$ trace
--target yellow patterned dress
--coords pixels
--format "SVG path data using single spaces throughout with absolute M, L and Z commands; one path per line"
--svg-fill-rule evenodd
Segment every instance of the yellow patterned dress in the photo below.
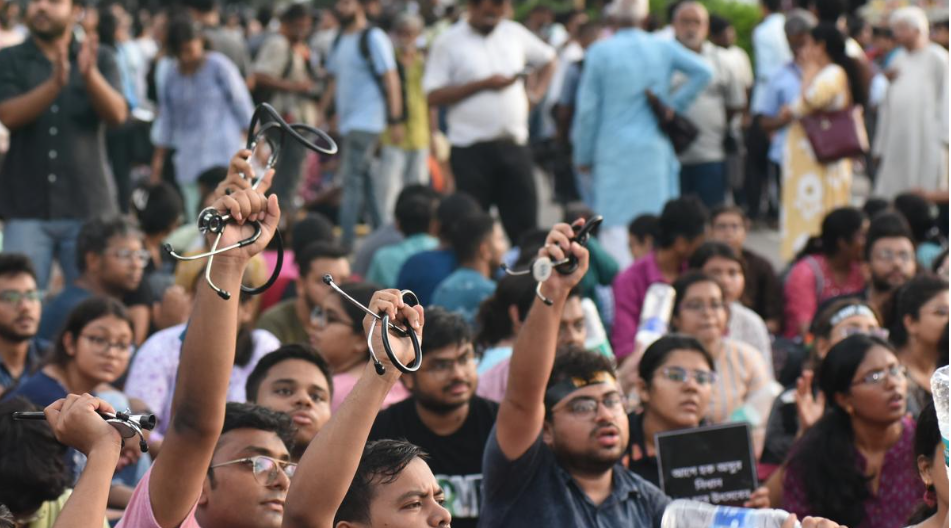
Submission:
M 822 220 L 827 213 L 836 208 L 848 205 L 851 197 L 852 167 L 850 158 L 823 165 L 817 161 L 806 133 L 798 119 L 791 124 L 787 138 L 783 163 L 782 202 L 780 223 L 782 237 L 780 255 L 786 261 L 790 261 L 811 236 L 819 235 Z M 799 118 L 817 111 L 832 111 L 845 109 L 850 103 L 851 97 L 846 73 L 839 65 L 831 64 L 820 71 L 808 87 L 804 87 L 803 92 L 790 108 L 795 117 Z

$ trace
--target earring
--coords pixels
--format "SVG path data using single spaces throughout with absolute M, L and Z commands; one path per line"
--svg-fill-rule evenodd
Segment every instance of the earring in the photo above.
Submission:
M 930 485 L 923 495 L 923 500 L 929 508 L 934 508 L 937 503 L 936 490 Z

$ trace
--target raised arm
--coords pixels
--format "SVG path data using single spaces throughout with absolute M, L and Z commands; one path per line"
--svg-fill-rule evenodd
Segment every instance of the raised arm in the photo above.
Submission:
M 542 284 L 541 293 L 554 303 L 550 306 L 536 299 L 516 339 L 511 360 L 507 389 L 498 412 L 496 427 L 497 440 L 504 455 L 510 460 L 515 460 L 527 451 L 537 439 L 542 429 L 545 414 L 544 397 L 549 375 L 553 366 L 561 315 L 570 290 L 581 280 L 588 268 L 588 251 L 575 242 L 569 242 L 573 236 L 571 225 L 557 224 L 547 236 L 545 246 L 539 250 L 539 256 L 549 256 L 553 261 L 562 259 L 569 252 L 579 259 L 578 269 L 570 275 L 562 275 L 556 271 Z
M 116 413 L 114 409 L 105 401 L 87 394 L 71 394 L 66 398 L 58 400 L 45 409 L 47 420 L 59 442 L 74 448 L 86 455 L 87 462 L 73 492 L 60 513 L 53 528 L 103 528 L 111 482 L 121 448 L 121 438 L 118 432 L 96 412 Z
M 153 512 L 158 523 L 164 527 L 178 526 L 185 518 L 199 497 L 211 458 L 223 424 L 227 391 L 234 361 L 241 279 L 249 260 L 264 249 L 277 228 L 280 212 L 276 196 L 265 198 L 262 193 L 270 186 L 270 172 L 257 191 L 249 189 L 239 190 L 216 200 L 214 206 L 218 211 L 229 212 L 240 226 L 229 224 L 225 229 L 219 246 L 228 246 L 251 235 L 254 229 L 247 223 L 260 219 L 263 233 L 254 244 L 216 256 L 210 275 L 215 284 L 233 294 L 229 300 L 224 300 L 203 283 L 198 287 L 192 316 L 183 344 L 169 427 L 162 446 L 162 454 L 153 465 L 149 490 Z
M 99 57 L 98 38 L 91 36 L 84 41 L 77 59 L 78 68 L 83 77 L 87 93 L 92 106 L 99 118 L 106 123 L 113 126 L 121 124 L 128 118 L 128 105 L 125 99 L 117 88 L 121 83 L 119 70 L 114 57 L 108 54 Z M 105 59 L 101 65 L 99 59 Z
M 400 377 L 400 371 L 390 364 L 383 352 L 381 327 L 378 323 L 373 336 L 373 346 L 386 368 L 385 375 L 378 375 L 372 362 L 368 362 L 360 379 L 330 420 L 308 447 L 300 462 L 286 501 L 282 527 L 311 527 L 332 528 L 336 512 L 342 503 L 357 470 L 370 430 L 387 394 Z M 399 315 L 401 320 L 408 321 L 421 340 L 424 321 L 422 307 L 411 308 L 403 303 L 398 290 L 383 290 L 375 293 L 369 307 L 375 313 L 387 313 L 392 321 Z M 408 338 L 397 338 L 391 332 L 390 340 L 394 353 L 406 364 L 412 358 L 413 350 Z M 368 333 L 372 319 L 368 315 L 364 321 L 364 328 Z

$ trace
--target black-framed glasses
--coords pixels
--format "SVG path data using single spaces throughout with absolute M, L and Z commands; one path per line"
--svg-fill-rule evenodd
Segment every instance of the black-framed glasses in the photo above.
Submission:
M 882 249 L 873 253 L 872 257 L 876 260 L 891 262 L 897 260 L 902 263 L 909 263 L 915 260 L 915 256 L 913 252 L 903 251 L 893 251 L 890 249 Z
M 564 409 L 575 418 L 584 419 L 589 419 L 596 416 L 599 405 L 603 406 L 614 413 L 623 412 L 624 408 L 623 404 L 624 400 L 619 393 L 614 392 L 605 396 L 602 400 L 592 397 L 578 397 L 571 400 L 565 405 Z
M 319 328 L 325 328 L 332 324 L 341 324 L 351 328 L 352 323 L 349 321 L 332 312 L 328 312 L 317 305 L 311 312 L 311 321 L 313 325 Z
M 691 378 L 699 385 L 703 386 L 712 384 L 716 382 L 717 376 L 716 372 L 705 370 L 690 370 L 680 367 L 672 366 L 674 367 L 663 367 L 659 372 L 665 379 L 679 383 L 685 383 Z
M 275 482 L 281 470 L 288 479 L 292 479 L 297 469 L 297 464 L 291 462 L 278 460 L 264 455 L 256 456 L 228 461 L 210 466 L 209 470 L 235 464 L 248 464 L 251 468 L 256 481 L 265 486 L 270 486 Z
M 110 349 L 115 350 L 121 354 L 130 354 L 133 348 L 133 344 L 125 342 L 114 342 L 105 337 L 89 334 L 80 334 L 81 338 L 85 339 L 96 352 L 103 354 L 107 353 Z
M 476 359 L 474 353 L 470 350 L 455 359 L 433 359 L 427 362 L 423 370 L 438 375 L 445 375 L 450 373 L 457 367 L 466 368 L 472 365 Z
M 4 290 L 0 292 L 0 303 L 8 304 L 16 307 L 21 301 L 40 302 L 42 298 L 42 294 L 36 290 L 21 291 L 15 290 Z
M 896 364 L 888 368 L 875 370 L 870 372 L 858 380 L 853 382 L 853 386 L 862 384 L 869 385 L 879 385 L 885 381 L 886 377 L 891 377 L 897 380 L 903 380 L 906 378 L 907 372 L 904 366 Z

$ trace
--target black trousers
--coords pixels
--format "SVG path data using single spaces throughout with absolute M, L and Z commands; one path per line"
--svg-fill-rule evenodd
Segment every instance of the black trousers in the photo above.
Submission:
M 498 207 L 504 229 L 511 242 L 517 245 L 522 234 L 537 227 L 537 195 L 534 177 L 532 155 L 529 148 L 510 141 L 489 141 L 465 147 L 451 147 L 450 165 L 455 178 L 457 190 L 471 194 L 487 211 L 493 204 Z

